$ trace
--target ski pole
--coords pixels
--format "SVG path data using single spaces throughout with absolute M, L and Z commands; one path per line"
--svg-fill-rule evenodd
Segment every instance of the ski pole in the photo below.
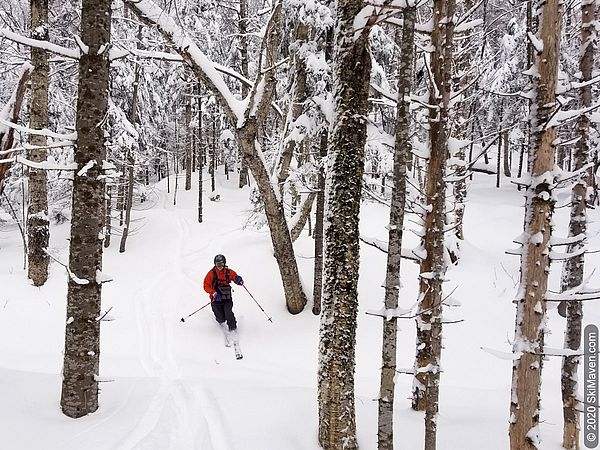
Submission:
M 198 312 L 211 304 L 213 302 L 208 302 L 208 303 L 204 305 L 190 314 L 184 318 L 182 316 L 181 321 L 181 322 L 185 322 L 185 318 L 186 319 L 190 317 Z
M 242 285 L 247 292 L 267 318 L 267 320 L 273 323 L 273 321 L 271 317 L 269 317 L 269 316 L 258 302 L 246 287 L 245 285 Z

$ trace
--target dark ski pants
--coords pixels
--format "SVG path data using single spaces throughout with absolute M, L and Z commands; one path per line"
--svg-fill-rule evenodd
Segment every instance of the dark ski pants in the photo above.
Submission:
M 233 307 L 233 300 L 224 300 L 222 301 L 214 301 L 210 304 L 216 319 L 220 324 L 226 322 L 230 331 L 237 329 L 237 324 L 235 316 L 232 309 Z

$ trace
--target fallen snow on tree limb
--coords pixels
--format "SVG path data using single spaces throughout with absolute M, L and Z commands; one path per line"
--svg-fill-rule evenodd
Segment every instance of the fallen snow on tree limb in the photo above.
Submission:
M 509 360 L 516 360 L 520 358 L 522 354 L 522 352 L 517 353 L 501 351 L 485 347 L 481 347 L 482 350 L 500 359 Z

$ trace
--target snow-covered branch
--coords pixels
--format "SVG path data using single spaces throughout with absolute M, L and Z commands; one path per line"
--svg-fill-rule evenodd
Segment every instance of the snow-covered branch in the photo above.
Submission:
M 39 48 L 71 59 L 79 59 L 80 55 L 80 49 L 72 49 L 53 44 L 47 41 L 34 39 L 22 36 L 9 30 L 4 28 L 0 28 L 0 36 L 4 37 L 9 40 L 18 43 L 31 47 Z
M 597 103 L 586 108 L 581 108 L 581 109 L 565 111 L 559 110 L 551 116 L 545 125 L 543 129 L 548 129 L 552 127 L 560 126 L 578 119 L 581 116 L 588 113 L 600 108 L 600 103 Z
M 125 0 L 125 4 L 130 8 L 147 24 L 157 27 L 160 32 L 173 46 L 179 54 L 192 68 L 194 72 L 208 88 L 214 92 L 220 99 L 223 107 L 226 112 L 238 125 L 244 120 L 245 102 L 236 99 L 212 61 L 201 51 L 194 41 L 187 36 L 184 31 L 169 14 L 151 0 Z
M 56 161 L 49 160 L 41 162 L 35 162 L 19 156 L 16 157 L 16 162 L 32 168 L 46 170 L 64 170 L 68 171 L 77 169 L 77 163 L 74 162 L 70 164 L 62 165 L 55 162 Z
M 45 40 L 34 39 L 26 37 L 11 31 L 5 28 L 0 28 L 0 36 L 5 38 L 13 42 L 32 47 L 37 48 L 71 59 L 78 60 L 80 57 L 82 52 L 87 52 L 85 45 L 81 41 L 79 37 L 75 35 L 75 40 L 79 47 L 80 48 L 70 48 L 58 45 Z M 128 50 L 120 49 L 110 48 L 109 53 L 109 59 L 112 60 L 120 59 L 126 56 L 130 53 Z
M 600 299 L 600 293 L 563 293 L 559 294 L 547 293 L 544 299 L 549 302 L 575 301 L 586 301 Z
M 75 132 L 67 134 L 59 134 L 47 129 L 43 129 L 39 130 L 26 127 L 19 125 L 7 120 L 0 118 L 0 124 L 14 129 L 20 132 L 28 134 L 39 135 L 57 139 L 61 139 L 67 141 L 77 141 L 77 133 Z

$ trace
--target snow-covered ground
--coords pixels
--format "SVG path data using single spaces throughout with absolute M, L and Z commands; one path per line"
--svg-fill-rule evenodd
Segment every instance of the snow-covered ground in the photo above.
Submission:
M 319 319 L 310 313 L 310 303 L 302 314 L 293 317 L 286 311 L 282 287 L 267 231 L 245 228 L 249 209 L 248 190 L 238 190 L 236 176 L 227 182 L 221 174 L 219 180 L 220 202 L 205 201 L 204 223 L 197 223 L 197 191 L 178 191 L 176 206 L 164 180 L 150 190 L 149 201 L 136 207 L 134 229 L 124 254 L 118 253 L 118 236 L 105 254 L 103 271 L 115 278 L 103 288 L 103 308 L 115 319 L 102 325 L 100 410 L 76 421 L 62 415 L 59 407 L 67 277 L 63 267 L 53 261 L 49 281 L 41 288 L 32 287 L 23 268 L 22 244 L 16 227 L 0 227 L 0 449 L 94 449 L 317 450 L 316 375 Z M 445 290 L 462 306 L 446 310 L 447 320 L 465 320 L 445 327 L 438 441 L 439 450 L 496 450 L 507 449 L 511 362 L 482 351 L 482 347 L 508 352 L 514 329 L 514 298 L 518 281 L 519 257 L 504 254 L 523 227 L 522 195 L 512 186 L 493 189 L 493 180 L 479 177 L 471 185 L 465 221 L 465 237 L 460 265 L 450 269 Z M 385 254 L 365 244 L 361 248 L 360 311 L 357 339 L 356 401 L 359 444 L 365 450 L 375 449 L 381 339 L 381 320 L 364 312 L 382 307 Z M 274 319 L 271 324 L 242 287 L 234 287 L 234 300 L 244 358 L 236 361 L 233 350 L 227 347 L 208 307 L 182 323 L 180 319 L 209 301 L 201 285 L 216 253 L 225 253 L 229 266 L 243 276 L 250 291 Z M 562 413 L 560 395 L 560 357 L 547 360 L 543 372 L 542 449 L 559 450 L 562 433 Z M 395 428 L 397 448 L 422 449 L 423 417 L 410 409 L 411 376 L 397 375 Z M 364 203 L 360 230 L 366 236 L 386 239 L 387 210 L 378 204 Z M 296 244 L 299 266 L 309 297 L 312 287 L 313 241 L 305 232 Z M 415 336 L 413 320 L 400 323 L 398 367 L 412 367 Z M 417 266 L 407 260 L 402 267 L 401 305 L 407 307 L 415 303 Z M 63 262 L 68 260 L 68 224 L 51 229 L 51 253 Z M 548 347 L 562 347 L 564 323 L 553 308 L 549 314 Z M 600 323 L 600 306 L 585 303 L 585 323 Z M 557 219 L 557 234 L 566 235 L 566 207 Z M 591 224 L 592 248 L 598 248 L 597 225 Z M 599 257 L 593 253 L 587 260 L 588 269 L 598 265 Z M 556 288 L 561 267 L 554 267 L 551 285 Z M 406 232 L 408 245 L 417 238 Z M 591 211 L 591 219 L 598 219 L 598 211 Z

